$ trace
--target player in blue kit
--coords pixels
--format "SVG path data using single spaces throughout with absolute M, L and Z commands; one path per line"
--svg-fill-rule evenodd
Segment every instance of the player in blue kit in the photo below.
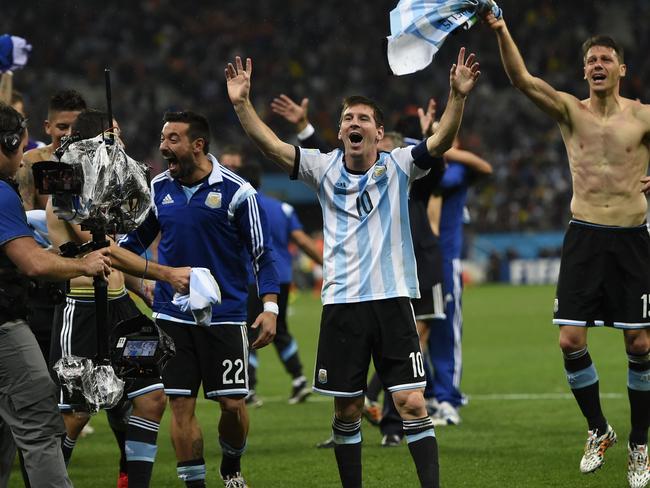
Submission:
M 340 121 L 339 137 L 345 149 L 324 154 L 317 150 L 297 148 L 280 140 L 258 116 L 249 98 L 252 61 L 247 59 L 245 68 L 239 57 L 225 68 L 229 96 L 244 129 L 264 154 L 295 179 L 300 179 L 316 191 L 323 211 L 324 233 L 324 280 L 322 293 L 323 309 L 314 383 L 315 391 L 335 397 L 333 428 L 336 457 L 342 486 L 355 487 L 362 485 L 360 425 L 369 363 L 371 355 L 381 380 L 390 392 L 403 420 L 403 427 L 422 487 L 439 486 L 437 445 L 433 425 L 426 411 L 422 390 L 425 384 L 422 356 L 410 299 L 419 297 L 416 269 L 408 216 L 408 190 L 412 181 L 424 175 L 437 161 L 432 157 L 441 155 L 450 147 L 461 121 L 465 98 L 474 86 L 480 72 L 473 54 L 466 58 L 462 47 L 457 62 L 450 71 L 450 97 L 438 131 L 431 137 L 417 146 L 396 149 L 389 153 L 379 153 L 377 145 L 384 135 L 383 113 L 373 101 L 364 97 L 350 97 L 344 100 Z
M 170 168 L 151 180 L 153 207 L 143 225 L 120 240 L 119 244 L 138 253 L 143 253 L 160 232 L 158 254 L 160 264 L 182 263 L 187 266 L 208 268 L 220 286 L 222 303 L 214 307 L 209 327 L 197 326 L 193 315 L 172 304 L 173 289 L 165 283 L 157 282 L 152 309 L 156 323 L 176 341 L 176 356 L 170 360 L 162 374 L 165 391 L 169 397 L 172 412 L 171 435 L 178 462 L 177 473 L 189 488 L 205 487 L 206 468 L 203 456 L 203 437 L 195 415 L 196 397 L 202 383 L 205 398 L 218 401 L 220 405 L 219 440 L 222 450 L 221 475 L 227 487 L 246 487 L 241 471 L 240 460 L 245 450 L 249 421 L 244 399 L 248 392 L 248 343 L 246 331 L 248 284 L 247 262 L 251 262 L 264 307 L 252 327 L 261 329 L 258 339 L 252 344 L 253 348 L 263 347 L 273 340 L 276 328 L 278 279 L 269 245 L 269 232 L 264 212 L 251 185 L 219 163 L 209 152 L 210 129 L 205 117 L 190 111 L 165 113 L 160 149 Z

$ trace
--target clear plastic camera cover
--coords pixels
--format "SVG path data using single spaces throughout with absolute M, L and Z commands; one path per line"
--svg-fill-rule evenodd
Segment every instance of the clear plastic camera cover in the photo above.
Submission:
M 121 142 L 117 139 L 111 144 L 107 144 L 101 135 L 91 139 L 87 139 L 71 144 L 61 158 L 61 162 L 69 164 L 77 170 L 80 168 L 83 175 L 83 184 L 81 196 L 57 196 L 53 202 L 57 216 L 78 224 L 90 221 L 98 222 L 120 233 L 124 233 L 134 229 L 145 219 L 152 203 L 147 181 L 148 167 L 127 155 Z
M 97 412 L 101 408 L 107 409 L 117 406 L 122 396 L 125 382 L 118 378 L 110 365 L 95 365 L 91 359 L 74 356 L 65 356 L 57 361 L 53 368 L 57 374 L 61 384 L 67 391 L 69 395 L 83 396 L 91 413 Z

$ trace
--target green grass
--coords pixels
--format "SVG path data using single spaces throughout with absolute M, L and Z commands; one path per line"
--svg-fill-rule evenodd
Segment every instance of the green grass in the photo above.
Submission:
M 460 426 L 437 428 L 440 453 L 442 487 L 626 487 L 626 438 L 629 431 L 629 411 L 626 392 L 626 360 L 621 332 L 600 329 L 590 332 L 589 346 L 600 375 L 604 409 L 609 421 L 617 429 L 621 442 L 608 452 L 606 465 L 594 475 L 581 475 L 578 468 L 583 443 L 586 437 L 586 425 L 567 387 L 557 340 L 557 328 L 551 324 L 553 289 L 549 287 L 482 286 L 467 289 L 464 296 L 464 362 L 463 391 L 470 396 L 470 404 L 461 410 L 463 422 Z M 258 392 L 265 402 L 261 408 L 250 410 L 251 427 L 247 452 L 243 459 L 244 474 L 251 487 L 339 487 L 337 470 L 332 450 L 315 449 L 315 444 L 329 436 L 332 411 L 332 399 L 313 395 L 303 404 L 291 406 L 286 403 L 291 384 L 272 347 L 261 350 Z M 78 441 L 69 470 L 76 488 L 115 486 L 118 453 L 104 415 L 100 412 L 91 422 L 97 433 Z M 382 488 L 419 486 L 407 447 L 381 448 L 379 430 L 364 422 L 364 486 Z M 307 375 L 312 375 L 321 302 L 306 292 L 296 296 L 291 309 L 290 328 L 300 345 L 300 351 Z M 209 487 L 221 486 L 218 477 L 219 454 L 217 443 L 218 405 L 201 399 L 198 404 L 198 414 L 204 435 Z M 166 412 L 160 434 L 152 487 L 183 487 L 175 472 L 175 460 L 168 433 L 169 412 Z M 19 473 L 14 472 L 10 487 L 20 487 Z

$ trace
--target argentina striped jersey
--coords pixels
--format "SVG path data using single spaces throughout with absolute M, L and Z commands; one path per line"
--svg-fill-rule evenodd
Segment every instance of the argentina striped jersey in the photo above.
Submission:
M 322 209 L 324 232 L 324 261 L 322 298 L 323 304 L 346 303 L 401 297 L 420 298 L 408 213 L 408 193 L 412 181 L 426 174 L 432 165 L 442 163 L 428 155 L 425 142 L 415 146 L 394 149 L 391 153 L 382 152 L 374 165 L 365 174 L 355 174 L 345 168 L 344 153 L 338 149 L 326 154 L 317 150 L 298 148 L 293 176 L 301 180 L 316 191 Z

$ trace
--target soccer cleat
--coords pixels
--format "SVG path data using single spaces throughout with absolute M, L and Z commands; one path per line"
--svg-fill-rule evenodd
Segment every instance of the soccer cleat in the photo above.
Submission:
M 319 448 L 334 448 L 335 444 L 334 440 L 332 436 L 331 436 L 325 440 L 319 443 L 317 443 L 316 447 Z
M 588 438 L 584 450 L 584 454 L 580 463 L 580 469 L 583 474 L 591 473 L 601 467 L 604 462 L 604 457 L 605 451 L 616 443 L 617 439 L 616 433 L 609 424 L 605 433 L 599 436 L 596 436 L 596 431 L 588 431 Z
M 89 435 L 92 435 L 95 431 L 94 427 L 91 426 L 90 423 L 87 423 L 83 428 L 79 436 L 83 438 Z
M 628 444 L 628 468 L 627 477 L 630 488 L 645 488 L 650 481 L 650 463 L 648 453 L 648 445 Z
M 124 472 L 120 472 L 119 475 L 117 482 L 117 488 L 128 488 L 128 474 Z
M 245 398 L 245 403 L 250 407 L 260 408 L 263 404 L 263 402 L 261 399 L 256 396 L 255 390 L 250 390 L 246 397 Z
M 291 395 L 287 402 L 290 404 L 295 404 L 303 402 L 311 394 L 311 390 L 306 380 L 306 379 L 293 386 Z
M 249 488 L 245 481 L 241 473 L 238 472 L 232 475 L 227 475 L 226 477 L 222 478 L 224 483 L 225 488 Z
M 382 416 L 382 412 L 380 404 L 378 402 L 369 400 L 366 396 L 363 409 L 363 414 L 367 421 L 373 425 L 377 426 L 381 422 Z
M 387 434 L 385 435 L 384 435 L 381 442 L 381 446 L 384 447 L 395 447 L 400 445 L 402 440 L 402 437 L 398 435 L 394 434 Z
M 448 402 L 443 401 L 439 403 L 436 411 L 431 417 L 434 426 L 457 425 L 461 423 L 461 419 L 457 409 Z

